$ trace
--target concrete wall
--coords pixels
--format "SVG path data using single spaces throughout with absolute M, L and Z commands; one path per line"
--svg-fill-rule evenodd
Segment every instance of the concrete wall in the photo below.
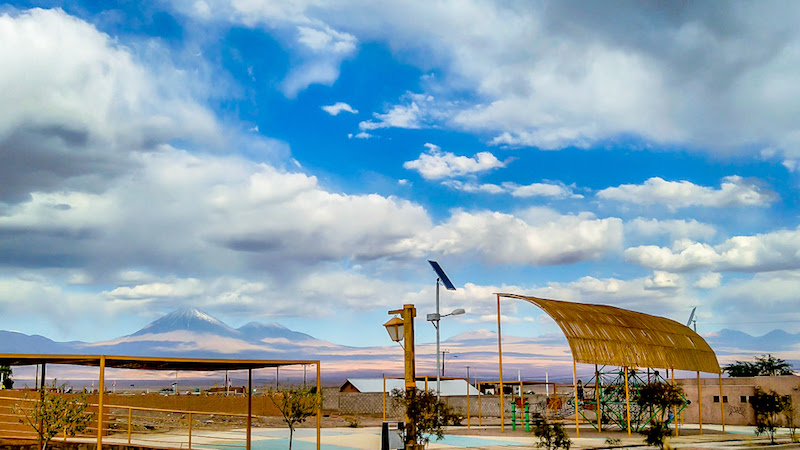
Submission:
M 726 424 L 735 425 L 754 425 L 754 415 L 753 410 L 749 403 L 749 398 L 754 395 L 757 387 L 766 392 L 774 390 L 778 394 L 792 396 L 792 404 L 800 410 L 800 376 L 778 376 L 774 377 L 756 377 L 722 378 L 722 399 L 720 399 L 719 378 L 700 378 L 700 394 L 702 398 L 702 423 L 719 424 L 724 410 Z M 698 423 L 700 417 L 698 396 L 697 379 L 678 379 L 675 383 L 683 387 L 684 393 L 691 403 L 683 412 L 683 421 L 689 423 Z

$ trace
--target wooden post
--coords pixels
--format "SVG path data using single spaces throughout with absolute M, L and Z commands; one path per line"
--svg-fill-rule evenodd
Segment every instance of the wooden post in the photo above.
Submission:
M 192 446 L 192 421 L 193 423 L 192 416 L 193 416 L 191 412 L 189 412 L 188 415 L 188 449 L 191 450 Z
M 600 400 L 600 378 L 598 369 L 596 364 L 595 366 L 596 390 L 595 389 L 596 399 L 596 406 L 595 410 L 597 419 L 598 432 L 602 432 L 602 414 Z
M 471 429 L 470 418 L 470 385 L 468 377 L 467 379 L 467 427 Z
M 576 438 L 580 438 L 579 419 L 579 401 L 577 387 L 577 379 L 576 362 L 573 357 L 573 377 L 574 399 L 575 414 L 576 434 Z
M 251 435 L 252 427 L 252 368 L 248 368 L 248 381 L 247 404 L 246 434 L 246 449 L 250 450 L 252 441 Z
M 626 412 L 627 432 L 629 437 L 631 436 L 630 403 L 629 388 L 628 369 L 627 365 L 624 369 L 625 383 L 626 407 Z
M 46 378 L 45 374 L 46 370 L 46 365 L 43 361 L 41 365 L 42 366 L 40 384 L 40 392 L 39 390 L 40 395 L 39 402 L 42 403 L 44 402 L 44 398 L 46 386 Z M 39 423 L 39 430 L 43 430 L 44 422 L 44 418 L 40 416 Z M 40 435 L 39 437 L 39 443 L 40 447 L 43 445 L 42 440 Z
M 725 434 L 726 431 L 725 426 L 725 413 L 724 402 L 723 389 L 722 378 L 722 374 L 720 371 L 719 376 L 719 392 L 720 402 L 721 416 L 722 434 Z
M 498 348 L 499 368 L 500 408 L 501 432 L 505 432 L 504 421 L 504 404 L 503 381 L 502 358 L 501 331 L 500 299 L 500 295 L 497 293 L 497 306 Z
M 128 423 L 127 438 L 127 442 L 129 446 L 131 443 L 132 420 L 132 408 L 128 406 Z
M 100 357 L 99 384 L 98 409 L 97 430 L 97 450 L 102 450 L 103 417 L 103 408 L 104 386 L 105 358 L 102 354 Z
M 321 429 L 322 407 L 322 401 L 321 394 L 322 396 L 321 383 L 321 368 L 320 361 L 316 361 L 317 369 L 317 376 L 316 385 L 317 389 L 318 401 L 318 407 L 316 416 L 316 450 L 320 450 L 321 446 Z
M 677 414 L 675 414 L 673 420 L 675 420 L 675 430 L 676 436 L 680 436 L 680 429 L 678 425 L 678 419 Z M 675 386 L 675 376 L 674 372 L 674 368 L 670 370 L 672 383 L 671 382 L 672 386 Z M 681 417 L 681 426 L 682 424 L 682 417 L 683 413 L 682 410 L 680 413 Z
M 482 397 L 479 385 L 476 381 L 477 388 L 479 393 L 478 396 L 478 410 L 479 426 L 482 426 Z
M 701 372 L 697 371 L 697 383 L 698 405 L 698 412 L 699 430 L 699 434 L 702 435 L 703 433 L 703 429 L 702 406 L 702 399 L 701 384 L 700 373 Z

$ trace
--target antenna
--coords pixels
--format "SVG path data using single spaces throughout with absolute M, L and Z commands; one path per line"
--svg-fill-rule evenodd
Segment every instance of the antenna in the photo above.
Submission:
M 688 327 L 693 324 L 694 326 L 694 330 L 696 333 L 696 314 L 695 314 L 697 307 L 693 307 L 686 325 Z

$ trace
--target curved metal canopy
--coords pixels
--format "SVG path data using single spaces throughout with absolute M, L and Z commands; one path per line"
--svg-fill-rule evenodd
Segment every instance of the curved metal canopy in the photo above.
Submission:
M 717 373 L 721 372 L 715 353 L 702 337 L 688 327 L 673 320 L 610 306 L 552 300 L 513 294 L 497 294 L 502 297 L 525 300 L 537 306 L 554 319 L 567 338 L 574 360 L 581 363 L 637 367 L 662 368 Z

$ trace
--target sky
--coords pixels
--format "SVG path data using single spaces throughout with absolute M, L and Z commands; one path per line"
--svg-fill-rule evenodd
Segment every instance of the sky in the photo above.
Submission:
M 797 2 L 677 2 L 483 1 L 231 0 L 86 2 L 84 0 L 3 3 L 0 17 L 0 328 L 62 340 L 100 341 L 131 333 L 172 310 L 193 306 L 237 327 L 251 321 L 274 322 L 345 346 L 389 345 L 383 323 L 406 302 L 417 305 L 417 342 L 432 342 L 435 333 L 424 317 L 434 311 L 436 277 L 426 260 L 438 260 L 458 289 L 441 292 L 442 314 L 463 307 L 467 314 L 442 319 L 442 339 L 480 329 L 496 330 L 496 292 L 618 306 L 685 322 L 697 306 L 697 332 L 710 333 L 727 327 L 759 335 L 776 328 L 800 333 L 800 230 L 798 222 L 800 163 L 800 34 Z M 503 333 L 536 337 L 559 331 L 551 320 L 531 304 L 503 300 Z

